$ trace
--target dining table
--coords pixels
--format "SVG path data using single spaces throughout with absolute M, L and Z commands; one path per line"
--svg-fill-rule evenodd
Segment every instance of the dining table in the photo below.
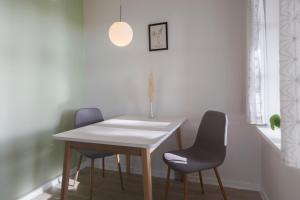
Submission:
M 64 142 L 64 155 L 62 179 L 61 194 L 61 199 L 65 200 L 67 196 L 68 185 L 69 185 L 70 162 L 72 154 L 72 150 L 88 150 L 118 154 L 122 154 L 126 155 L 126 169 L 128 174 L 130 174 L 130 155 L 140 156 L 141 160 L 144 196 L 144 200 L 152 200 L 152 187 L 151 164 L 151 153 L 161 145 L 166 140 L 175 133 L 177 142 L 177 148 L 182 150 L 181 128 L 186 119 L 185 117 L 157 117 L 151 118 L 141 115 L 124 115 L 122 116 L 114 117 L 104 121 L 79 128 L 60 133 L 53 135 L 54 139 L 59 140 Z

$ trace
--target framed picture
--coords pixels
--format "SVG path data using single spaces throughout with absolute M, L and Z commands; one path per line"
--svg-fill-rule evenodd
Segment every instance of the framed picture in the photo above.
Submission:
M 167 22 L 163 22 L 161 23 L 157 23 L 148 25 L 149 37 L 149 51 L 168 50 L 168 24 Z

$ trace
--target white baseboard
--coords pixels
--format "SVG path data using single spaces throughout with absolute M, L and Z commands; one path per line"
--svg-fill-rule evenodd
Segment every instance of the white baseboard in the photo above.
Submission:
M 264 190 L 263 189 L 260 191 L 260 195 L 262 199 L 263 200 L 270 200 L 270 199 Z
M 32 191 L 24 196 L 18 199 L 19 200 L 31 200 L 37 197 L 42 194 L 49 189 L 54 186 L 56 186 L 61 183 L 58 181 L 62 179 L 62 176 L 58 176 L 48 182 L 37 188 Z M 81 169 L 85 168 L 85 167 L 89 166 L 89 163 L 86 161 L 81 163 Z M 75 174 L 76 170 L 76 168 L 74 168 L 70 170 L 70 175 L 71 175 Z
M 260 194 L 263 200 L 269 200 L 269 199 L 266 193 L 262 190 L 260 185 L 246 182 L 231 180 L 226 179 L 222 179 L 222 181 L 225 187 L 254 191 L 256 191 L 260 192 Z M 61 180 L 62 176 L 59 176 L 55 178 L 36 189 L 24 196 L 18 199 L 19 200 L 31 200 L 35 198 L 43 193 L 50 188 L 59 184 L 60 184 L 59 180 Z M 166 175 L 166 171 L 160 170 L 153 170 L 151 174 L 155 177 L 164 178 Z M 218 183 L 216 179 L 211 177 L 205 177 L 203 181 L 207 184 L 214 185 L 218 185 Z M 110 170 L 116 171 L 118 170 L 115 164 L 110 163 L 112 162 L 107 162 L 106 167 Z M 199 179 L 197 175 L 192 175 L 188 177 L 191 182 L 199 182 Z M 133 174 L 140 174 L 141 170 L 137 167 L 138 168 L 131 168 L 132 175 Z M 86 161 L 82 163 L 81 168 L 82 169 L 89 166 L 90 164 L 89 160 L 86 160 Z M 74 174 L 76 172 L 76 168 L 73 168 L 70 173 L 70 175 Z M 123 167 L 122 171 L 125 171 L 124 165 L 122 165 Z M 173 179 L 174 178 L 173 174 L 171 174 L 171 178 Z M 97 165 L 96 169 L 97 167 L 102 165 Z
M 222 178 L 222 182 L 225 187 L 237 189 L 253 191 L 258 191 L 259 193 L 261 188 L 259 184 L 255 184 L 247 182 L 241 181 L 232 180 L 228 179 Z M 218 182 L 216 178 L 214 177 L 204 177 L 203 180 L 206 183 L 204 184 L 214 185 L 218 185 Z M 190 175 L 189 178 L 190 181 L 193 182 L 199 182 L 199 178 L 198 175 Z
M 223 178 L 222 181 L 223 185 L 226 187 L 245 190 L 261 192 L 261 188 L 260 184 L 256 184 L 247 182 L 232 180 Z M 156 169 L 152 170 L 152 176 L 154 177 L 165 178 L 166 176 L 166 170 L 154 170 Z M 217 179 L 214 177 L 203 177 L 203 181 L 207 184 L 212 185 L 218 185 Z M 106 162 L 106 168 L 110 170 L 117 171 L 118 169 L 114 162 Z M 199 178 L 197 174 L 192 174 L 190 175 L 189 176 L 189 181 L 194 182 L 199 182 Z M 139 174 L 141 173 L 141 169 L 137 166 L 131 168 L 132 175 L 133 174 Z M 125 165 L 122 165 L 122 170 L 125 171 Z M 171 174 L 171 179 L 175 179 L 172 173 Z M 99 163 L 96 167 L 101 166 Z

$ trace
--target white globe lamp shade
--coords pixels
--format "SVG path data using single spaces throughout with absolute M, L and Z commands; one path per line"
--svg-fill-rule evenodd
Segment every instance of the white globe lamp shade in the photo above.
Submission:
M 126 46 L 130 44 L 133 38 L 133 31 L 129 24 L 125 22 L 121 21 L 119 22 L 114 22 L 109 29 L 109 37 L 112 43 L 117 46 L 122 47 Z

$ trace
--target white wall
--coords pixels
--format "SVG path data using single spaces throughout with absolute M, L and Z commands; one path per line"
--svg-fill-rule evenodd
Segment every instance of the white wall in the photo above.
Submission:
M 86 63 L 89 80 L 89 106 L 98 106 L 103 110 L 104 116 L 109 117 L 116 115 L 138 113 L 147 114 L 148 109 L 147 94 L 147 77 L 152 70 L 156 79 L 156 92 L 155 111 L 156 115 L 178 115 L 187 117 L 188 121 L 183 128 L 183 136 L 184 146 L 188 146 L 193 142 L 201 117 L 206 110 L 213 109 L 224 111 L 229 115 L 229 135 L 228 156 L 220 171 L 226 185 L 244 187 L 250 189 L 259 189 L 260 183 L 260 141 L 254 130 L 246 124 L 245 117 L 246 43 L 246 0 L 153 0 L 126 0 L 123 4 L 124 19 L 132 25 L 134 32 L 133 42 L 127 48 L 119 48 L 112 45 L 109 40 L 107 33 L 109 26 L 118 18 L 119 0 L 85 0 L 85 11 L 84 22 L 86 46 Z M 169 25 L 169 51 L 148 52 L 148 44 L 147 25 L 152 23 L 166 21 Z M 160 176 L 165 176 L 165 166 L 161 159 L 162 152 L 176 148 L 175 138 L 171 138 L 152 155 L 153 175 Z M 138 171 L 139 164 L 136 159 L 133 164 L 133 169 Z M 208 182 L 212 174 L 208 173 L 206 177 Z

